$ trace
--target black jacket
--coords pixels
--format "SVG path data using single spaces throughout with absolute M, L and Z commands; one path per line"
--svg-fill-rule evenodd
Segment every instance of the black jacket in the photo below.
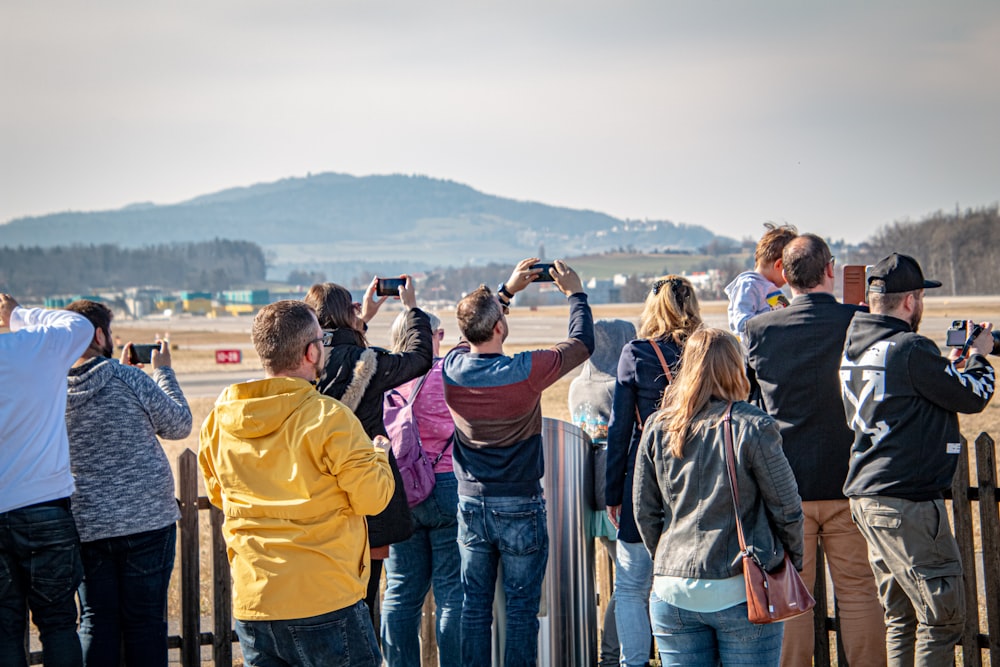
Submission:
M 932 341 L 911 331 L 907 322 L 887 315 L 860 314 L 855 317 L 849 330 L 840 371 L 844 406 L 855 435 L 844 493 L 849 497 L 883 495 L 917 501 L 937 499 L 950 487 L 961 449 L 957 413 L 977 413 L 985 408 L 994 392 L 994 371 L 984 356 L 972 354 L 962 371 L 957 370 Z
M 845 418 L 842 405 L 839 371 L 846 333 L 852 319 L 860 307 L 838 303 L 833 295 L 825 293 L 811 293 L 796 296 L 788 307 L 759 315 L 747 321 L 744 338 L 749 375 L 759 385 L 762 408 L 777 421 L 785 454 L 793 471 L 803 501 L 844 499 L 843 490 L 854 436 Z
M 430 369 L 433 359 L 432 333 L 427 314 L 414 307 L 407 312 L 404 347 L 402 353 L 394 354 L 380 348 L 358 346 L 353 332 L 341 329 L 334 330 L 334 344 L 330 350 L 318 386 L 321 393 L 339 400 L 355 413 L 368 436 L 387 435 L 383 420 L 383 393 L 423 374 Z M 368 518 L 370 546 L 376 547 L 397 542 L 401 536 L 413 533 L 412 519 L 399 470 L 391 450 L 389 457 L 397 487 L 389 504 L 379 515 Z

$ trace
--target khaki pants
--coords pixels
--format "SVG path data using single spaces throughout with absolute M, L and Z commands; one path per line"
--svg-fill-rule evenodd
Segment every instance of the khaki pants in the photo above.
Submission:
M 943 500 L 916 502 L 884 496 L 851 498 L 851 514 L 868 543 L 868 556 L 879 587 L 879 596 L 885 609 L 888 661 L 892 667 L 953 667 L 955 660 L 954 647 L 961 637 L 965 615 L 964 589 L 959 551 L 948 521 Z
M 802 578 L 808 589 L 814 590 L 816 575 L 816 545 L 821 542 L 825 553 L 839 607 L 841 628 L 847 660 L 851 667 L 881 667 L 886 664 L 885 631 L 882 607 L 877 596 L 876 582 L 866 556 L 868 545 L 852 519 L 848 500 L 803 501 L 805 545 Z M 806 614 L 785 622 L 781 667 L 801 667 L 811 665 L 814 651 L 813 614 Z

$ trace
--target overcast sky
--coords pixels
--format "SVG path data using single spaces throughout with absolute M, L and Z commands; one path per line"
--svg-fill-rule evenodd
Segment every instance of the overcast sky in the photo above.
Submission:
M 0 220 L 67 210 L 102 210 L 142 201 L 169 204 L 224 188 L 328 171 L 360 175 L 404 173 L 454 180 L 491 194 L 636 218 L 688 221 L 731 236 L 759 235 L 763 220 L 783 221 L 830 237 L 859 241 L 884 222 L 945 210 L 988 205 L 1000 200 L 1000 3 L 995 0 L 815 1 L 531 0 L 267 1 L 208 0 L 160 2 L 55 0 L 0 3 Z

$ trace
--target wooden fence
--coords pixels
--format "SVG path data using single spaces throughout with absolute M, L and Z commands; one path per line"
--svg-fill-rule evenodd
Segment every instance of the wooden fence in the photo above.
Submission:
M 202 647 L 210 646 L 214 667 L 232 667 L 233 643 L 237 641 L 231 615 L 231 585 L 225 545 L 221 533 L 223 514 L 197 493 L 198 469 L 196 455 L 188 449 L 177 457 L 180 511 L 179 532 L 181 595 L 181 634 L 168 637 L 170 650 L 180 650 L 180 663 L 186 667 L 202 664 Z M 956 654 L 956 663 L 968 667 L 977 667 L 984 664 L 1000 667 L 1000 507 L 997 479 L 995 441 L 983 432 L 974 443 L 976 486 L 970 486 L 970 456 L 962 456 L 953 483 L 951 501 L 953 526 L 965 567 L 965 582 L 967 613 L 966 628 Z M 839 622 L 835 603 L 828 604 L 827 588 L 829 584 L 823 555 L 821 549 L 817 554 L 817 605 L 814 611 L 816 634 L 815 667 L 847 666 L 839 638 Z M 212 612 L 211 631 L 202 632 L 200 511 L 208 511 L 211 539 L 209 552 L 212 571 L 211 602 Z M 604 554 L 599 552 L 596 571 L 599 620 L 612 589 L 612 575 Z M 433 605 L 426 605 L 421 637 L 425 644 L 434 642 Z M 423 665 L 436 664 L 436 651 L 424 651 Z M 32 652 L 30 664 L 42 664 L 41 652 Z M 986 633 L 980 630 L 980 621 L 985 613 Z M 984 585 L 978 582 L 981 571 Z

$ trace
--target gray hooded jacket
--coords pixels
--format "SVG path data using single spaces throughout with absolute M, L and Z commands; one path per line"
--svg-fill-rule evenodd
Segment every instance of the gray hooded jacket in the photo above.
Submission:
M 115 360 L 98 357 L 70 370 L 68 377 L 68 393 L 66 421 L 70 447 L 71 468 L 76 480 L 76 491 L 72 497 L 72 509 L 81 541 L 86 542 L 164 528 L 179 518 L 171 467 L 156 435 L 169 439 L 181 439 L 188 436 L 192 427 L 192 416 L 172 368 L 155 369 L 152 378 L 139 368 L 121 365 Z

